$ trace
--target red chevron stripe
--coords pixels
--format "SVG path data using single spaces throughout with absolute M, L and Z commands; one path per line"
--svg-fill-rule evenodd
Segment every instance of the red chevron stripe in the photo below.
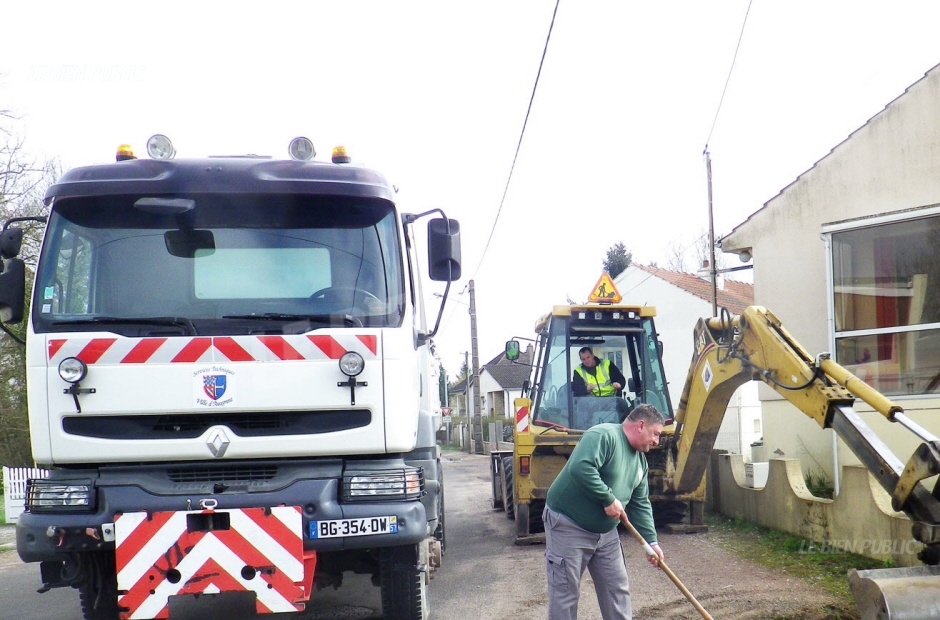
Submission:
M 167 523 L 174 513 L 170 512 L 153 513 L 152 519 L 142 521 L 133 532 L 116 547 L 116 572 L 120 572 L 159 531 Z M 115 519 L 116 524 L 123 516 L 116 514 Z
M 292 530 L 278 518 L 274 515 L 266 516 L 263 509 L 261 510 L 244 509 L 242 512 L 279 543 L 283 547 L 291 552 L 293 546 L 298 544 L 302 545 L 301 532 Z M 299 514 L 300 509 L 296 509 Z
M 50 340 L 48 344 L 48 357 L 49 359 L 53 358 L 58 351 L 68 340 Z
M 310 335 L 306 337 L 331 359 L 339 359 L 346 353 L 346 349 L 339 344 L 332 336 L 322 336 Z
M 171 361 L 174 363 L 180 362 L 185 363 L 191 363 L 197 361 L 201 355 L 209 349 L 212 344 L 212 338 L 193 338 Z
M 377 354 L 377 337 L 374 335 L 357 335 L 357 338 L 367 346 L 374 356 Z
M 278 570 L 275 565 L 273 572 L 265 572 L 264 569 L 272 567 L 270 558 L 264 554 L 262 549 L 241 535 L 242 533 L 236 530 L 211 532 L 215 537 L 226 547 L 236 554 L 243 564 L 254 567 L 259 571 L 255 578 L 262 578 L 276 591 L 287 600 L 292 602 L 297 600 L 303 596 L 303 590 L 301 586 L 293 581 L 283 570 Z M 286 549 L 301 562 L 303 558 L 296 555 L 301 552 L 300 545 L 295 545 L 295 549 Z M 242 566 L 229 567 L 229 571 L 235 574 L 240 574 Z M 205 569 L 201 568 L 196 575 L 204 574 Z M 239 590 L 243 589 L 239 583 L 235 589 Z M 191 580 L 196 581 L 195 577 Z
M 148 338 L 140 340 L 121 361 L 120 363 L 144 363 L 166 342 L 167 338 Z
M 213 538 L 234 553 L 239 559 L 238 566 L 225 566 L 210 558 L 189 577 L 178 594 L 199 594 L 211 585 L 224 592 L 246 590 L 235 576 L 240 576 L 243 565 L 255 567 L 258 571 L 253 578 L 263 580 L 265 588 L 273 590 L 298 610 L 302 610 L 302 602 L 308 600 L 310 595 L 304 591 L 303 585 L 308 580 L 297 583 L 276 567 L 271 571 L 271 560 L 237 529 L 208 532 L 184 532 L 167 550 L 151 569 L 120 598 L 120 605 L 129 609 L 121 614 L 122 618 L 129 617 L 153 596 L 152 592 L 164 581 L 169 570 L 178 566 L 185 556 L 192 553 L 209 538 Z M 315 567 L 315 555 L 308 564 L 299 532 L 295 532 L 273 515 L 266 516 L 263 508 L 247 508 L 239 511 L 256 523 L 299 561 L 303 561 L 304 570 Z M 143 521 L 118 548 L 120 567 L 151 539 L 157 529 L 168 521 L 174 513 L 157 513 L 152 521 Z M 155 618 L 168 618 L 169 610 L 166 601 L 156 601 L 164 606 Z M 257 613 L 269 613 L 274 612 L 259 601 L 256 606 Z M 130 555 L 123 554 L 133 550 Z
M 288 344 L 286 340 L 280 336 L 258 336 L 258 339 L 281 360 L 301 360 L 305 359 L 298 351 Z
M 254 357 L 240 345 L 232 337 L 218 337 L 213 340 L 214 347 L 229 359 L 228 360 L 233 362 L 244 361 L 254 361 Z
M 114 338 L 108 339 L 93 339 L 75 356 L 87 364 L 94 364 L 107 350 L 118 339 Z

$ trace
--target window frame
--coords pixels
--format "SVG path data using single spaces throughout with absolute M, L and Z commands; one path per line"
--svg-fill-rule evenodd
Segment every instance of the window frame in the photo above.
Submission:
M 878 328 L 836 331 L 835 277 L 834 268 L 834 235 L 845 232 L 851 232 L 888 225 L 905 223 L 933 218 L 940 218 L 940 204 L 936 204 L 917 208 L 863 217 L 823 224 L 821 233 L 825 246 L 826 278 L 827 332 L 830 349 L 836 362 L 845 365 L 837 357 L 838 341 L 847 338 L 922 332 L 940 329 L 940 322 Z M 940 392 L 907 394 L 899 393 L 890 393 L 891 400 L 934 399 L 940 398 Z M 873 385 L 876 390 L 878 385 Z

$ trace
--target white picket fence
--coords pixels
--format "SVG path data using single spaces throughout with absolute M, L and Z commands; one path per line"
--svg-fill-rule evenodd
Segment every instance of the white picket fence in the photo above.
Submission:
M 25 506 L 27 479 L 32 478 L 46 478 L 49 473 L 47 469 L 19 467 L 14 468 L 3 466 L 4 504 L 4 512 L 7 523 L 16 523 Z

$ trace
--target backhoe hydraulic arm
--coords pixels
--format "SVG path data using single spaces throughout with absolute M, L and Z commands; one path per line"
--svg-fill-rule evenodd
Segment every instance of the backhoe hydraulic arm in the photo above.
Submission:
M 894 509 L 907 514 L 913 522 L 913 537 L 927 545 L 918 557 L 927 564 L 940 564 L 940 483 L 931 494 L 920 481 L 940 474 L 940 441 L 905 415 L 903 408 L 891 401 L 824 354 L 815 359 L 807 353 L 768 309 L 753 305 L 734 318 L 725 312 L 720 318 L 701 318 L 695 327 L 695 350 L 676 416 L 676 438 L 668 456 L 666 483 L 678 492 L 688 492 L 701 483 L 725 410 L 734 391 L 747 380 L 761 380 L 824 428 L 832 428 L 891 496 Z M 856 398 L 862 400 L 892 422 L 900 423 L 922 441 L 905 466 L 853 409 Z

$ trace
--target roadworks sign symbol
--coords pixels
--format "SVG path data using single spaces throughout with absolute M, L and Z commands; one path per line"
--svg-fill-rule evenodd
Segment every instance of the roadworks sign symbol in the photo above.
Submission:
M 588 301 L 593 302 L 619 303 L 622 298 L 619 292 L 615 286 L 609 274 L 605 272 L 601 276 L 595 285 L 592 293 Z

